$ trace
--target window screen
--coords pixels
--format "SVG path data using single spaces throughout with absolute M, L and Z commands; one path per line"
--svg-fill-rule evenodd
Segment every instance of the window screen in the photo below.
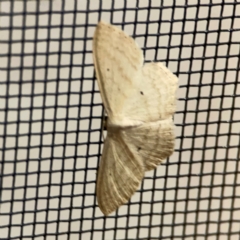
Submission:
M 239 75 L 240 0 L 184 0 L 174 1 L 154 0 L 150 1 L 140 0 L 125 1 L 121 0 L 97 0 L 9 1 L 0 1 L 0 175 L 0 239 L 69 240 L 153 239 L 196 240 L 238 240 L 240 233 L 240 166 L 239 161 L 240 137 L 240 79 Z M 141 186 L 129 202 L 105 218 L 98 207 L 95 193 L 97 172 L 103 145 L 102 131 L 103 107 L 94 71 L 92 56 L 92 45 L 93 35 L 96 25 L 100 19 L 117 26 L 133 37 L 143 50 L 145 62 L 160 61 L 179 77 L 177 109 L 174 119 L 176 126 L 176 142 L 174 154 L 155 170 L 147 172 Z

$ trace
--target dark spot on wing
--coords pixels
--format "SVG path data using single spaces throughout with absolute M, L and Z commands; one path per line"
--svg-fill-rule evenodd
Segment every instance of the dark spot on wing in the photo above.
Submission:
M 141 90 L 140 93 L 141 95 L 145 95 L 144 94 Z

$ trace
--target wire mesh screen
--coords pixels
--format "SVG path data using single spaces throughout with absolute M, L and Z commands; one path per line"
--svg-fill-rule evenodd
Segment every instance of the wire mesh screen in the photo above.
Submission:
M 0 167 L 1 174 L 0 209 L 0 239 L 72 239 L 198 239 L 237 240 L 240 235 L 240 167 L 239 162 L 240 134 L 240 85 L 239 81 L 240 1 L 236 0 L 149 1 L 141 0 L 126 1 L 94 0 L 56 0 L 52 1 L 1 1 L 0 36 Z M 92 44 L 94 28 L 100 19 L 118 26 L 132 36 L 143 50 L 146 62 L 160 61 L 179 77 L 177 109 L 174 119 L 176 126 L 176 144 L 174 154 L 155 170 L 147 172 L 141 186 L 129 202 L 105 218 L 98 207 L 95 194 L 96 178 L 103 143 L 101 130 L 103 107 L 94 72 L 92 56 Z

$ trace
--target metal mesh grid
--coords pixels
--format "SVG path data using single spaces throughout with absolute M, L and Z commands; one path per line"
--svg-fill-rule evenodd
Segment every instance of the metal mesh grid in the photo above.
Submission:
M 0 35 L 0 166 L 1 173 L 0 224 L 0 239 L 182 239 L 239 239 L 240 231 L 240 167 L 239 163 L 240 131 L 240 94 L 239 71 L 240 2 L 236 0 L 168 1 L 139 1 L 57 0 L 53 1 L 7 1 L 1 2 Z M 130 202 L 105 219 L 97 206 L 95 194 L 96 173 L 102 147 L 101 122 L 103 111 L 101 99 L 95 79 L 92 58 L 92 37 L 95 26 L 99 19 L 118 25 L 135 38 L 144 51 L 145 61 L 161 61 L 179 76 L 178 104 L 175 119 L 177 135 L 175 153 L 154 171 L 148 172 L 139 191 L 132 197 Z

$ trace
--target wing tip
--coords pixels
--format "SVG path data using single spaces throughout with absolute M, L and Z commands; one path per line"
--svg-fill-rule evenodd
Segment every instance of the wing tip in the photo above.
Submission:
M 108 202 L 105 204 L 102 203 L 100 199 L 98 199 L 98 204 L 101 211 L 105 216 L 107 216 L 112 213 L 116 211 L 122 206 L 128 202 L 132 196 L 136 191 L 137 190 L 133 191 L 133 194 L 132 192 L 128 199 L 123 199 L 120 201 L 119 201 L 116 203 L 109 204 Z
M 98 29 L 98 30 L 103 28 L 116 29 L 119 31 L 120 31 L 122 30 L 117 27 L 111 24 L 104 21 L 105 20 L 100 20 L 98 23 L 96 28 Z
M 97 28 L 104 26 L 109 25 L 108 23 L 102 20 L 100 20 L 97 25 Z
M 102 185 L 98 182 L 97 187 L 97 197 L 98 205 L 102 213 L 106 216 L 107 216 L 118 209 L 120 207 L 128 202 L 137 190 L 139 187 L 143 179 L 144 175 L 144 165 L 142 168 L 142 174 L 139 175 L 137 181 L 133 182 L 132 181 L 131 187 L 129 187 L 128 191 L 125 192 L 125 196 L 123 196 L 123 195 L 110 201 L 108 200 L 112 197 L 110 196 L 106 197 L 106 193 L 102 192 L 102 188 L 98 186 L 98 184 Z M 116 197 L 117 195 L 118 194 L 113 195 Z

